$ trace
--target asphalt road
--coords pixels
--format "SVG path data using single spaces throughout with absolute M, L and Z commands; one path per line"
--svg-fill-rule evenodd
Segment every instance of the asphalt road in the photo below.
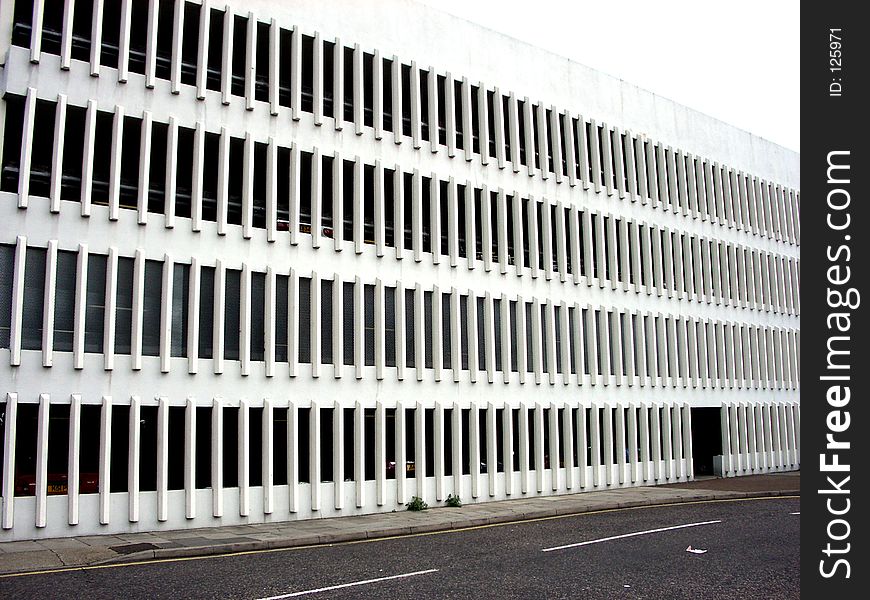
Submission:
M 258 599 L 270 597 L 341 598 L 634 598 L 703 600 L 717 598 L 799 598 L 799 563 L 799 499 L 760 499 L 621 510 L 466 530 L 319 547 L 151 563 L 0 578 L 0 598 L 237 598 Z M 706 553 L 687 553 L 688 546 Z M 629 536 L 625 535 L 653 530 L 659 531 Z

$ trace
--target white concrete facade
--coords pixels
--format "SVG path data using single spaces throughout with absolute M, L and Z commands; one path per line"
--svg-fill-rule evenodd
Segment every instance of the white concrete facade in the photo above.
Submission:
M 468 502 L 680 481 L 696 474 L 697 436 L 717 436 L 726 476 L 800 468 L 799 158 L 796 154 L 615 79 L 412 2 L 209 2 L 173 0 L 68 3 L 63 15 L 51 14 L 43 0 L 17 0 L 0 5 L 0 166 L 0 413 L 3 417 L 1 540 L 279 521 L 395 510 L 416 495 L 436 504 L 453 492 Z M 714 424 L 700 431 L 692 415 L 716 409 Z

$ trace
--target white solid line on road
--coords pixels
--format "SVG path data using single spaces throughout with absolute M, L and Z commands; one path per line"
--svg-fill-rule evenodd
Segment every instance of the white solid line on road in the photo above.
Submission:
M 437 572 L 439 569 L 429 569 L 420 571 L 390 576 L 376 578 L 341 584 L 320 588 L 295 592 L 286 594 L 262 598 L 257 600 L 281 600 L 287 598 L 297 597 L 312 594 L 344 588 L 370 584 L 390 580 L 415 576 Z
M 637 536 L 685 528 L 719 523 L 723 522 L 720 520 L 709 521 L 692 523 L 636 532 L 576 543 L 542 549 L 543 552 L 547 552 L 564 549 L 588 545 L 609 541 Z
M 789 513 L 792 515 L 800 515 L 800 512 L 791 512 L 793 513 Z

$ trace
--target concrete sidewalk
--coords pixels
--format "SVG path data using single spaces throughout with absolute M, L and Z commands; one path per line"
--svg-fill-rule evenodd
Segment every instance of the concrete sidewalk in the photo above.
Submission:
M 707 479 L 681 484 L 613 489 L 558 496 L 537 497 L 466 505 L 460 508 L 437 507 L 421 512 L 401 511 L 368 515 L 286 522 L 174 531 L 76 537 L 0 543 L 0 574 L 148 560 L 221 554 L 233 552 L 295 547 L 446 530 L 611 509 L 707 500 L 794 495 L 800 494 L 800 471 L 725 479 Z

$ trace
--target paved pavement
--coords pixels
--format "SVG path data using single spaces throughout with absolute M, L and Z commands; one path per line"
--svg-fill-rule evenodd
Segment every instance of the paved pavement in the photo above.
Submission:
M 38 570 L 71 568 L 156 559 L 222 554 L 234 552 L 315 545 L 455 529 L 562 515 L 578 514 L 610 509 L 720 499 L 797 495 L 800 491 L 800 472 L 793 472 L 724 479 L 704 479 L 682 484 L 602 490 L 569 495 L 538 497 L 466 505 L 460 508 L 437 507 L 421 512 L 402 511 L 369 515 L 300 521 L 159 532 L 76 537 L 0 543 L 0 575 Z

